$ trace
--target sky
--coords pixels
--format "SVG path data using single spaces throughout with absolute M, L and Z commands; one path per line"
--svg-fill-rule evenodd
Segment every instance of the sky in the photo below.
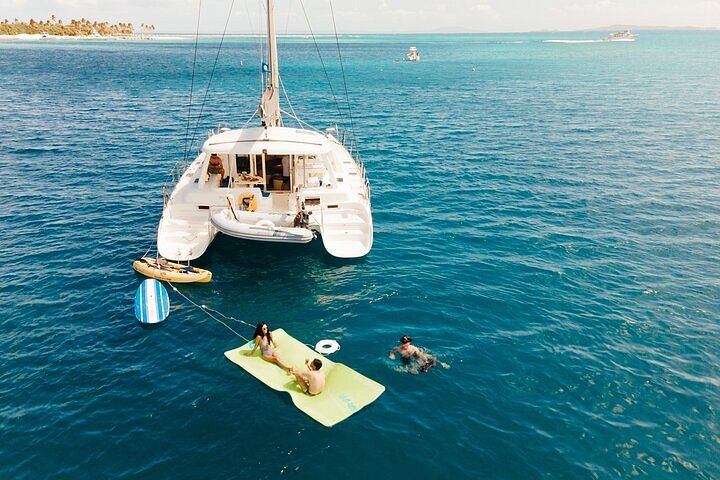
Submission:
M 276 0 L 277 33 L 305 33 L 309 31 L 303 8 L 315 33 L 331 33 L 330 1 L 333 6 L 338 33 L 412 33 L 521 32 L 551 30 L 579 30 L 611 25 L 624 25 L 720 27 L 720 0 Z M 233 0 L 0 0 L 0 19 L 41 20 L 55 15 L 66 23 L 74 17 L 100 21 L 155 24 L 157 33 L 195 33 L 200 3 L 200 33 L 222 33 Z M 235 0 L 227 33 L 259 33 L 258 12 L 263 0 Z

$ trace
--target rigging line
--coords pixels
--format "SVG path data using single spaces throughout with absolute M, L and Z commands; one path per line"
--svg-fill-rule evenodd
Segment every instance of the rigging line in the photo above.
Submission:
M 241 128 L 242 129 L 243 129 L 248 125 L 259 111 L 259 108 L 256 108 L 256 109 L 252 115 Z
M 207 98 L 217 65 L 218 61 L 226 34 L 228 25 L 230 20 L 235 2 L 235 0 L 232 0 L 222 35 L 220 41 L 214 63 L 210 73 L 210 77 L 208 83 L 198 115 L 190 145 L 190 149 L 194 143 L 197 132 Z
M 303 1 L 299 0 L 309 29 L 319 57 L 323 69 L 339 115 L 343 119 L 344 117 L 331 82 L 321 54 L 320 49 L 310 23 Z
M 295 116 L 290 112 L 287 111 L 281 108 L 281 112 L 289 116 L 298 122 L 303 128 L 303 129 L 307 129 L 315 131 L 324 135 L 324 132 L 323 132 L 319 129 Z
M 349 97 L 346 78 L 339 42 L 333 6 L 333 0 L 329 0 L 330 7 L 334 30 L 336 43 L 343 81 L 348 112 L 351 128 L 351 133 L 353 140 L 357 141 L 355 133 L 354 123 L 352 113 Z
M 190 150 L 188 145 L 190 124 L 191 120 L 191 111 L 193 95 L 195 72 L 198 49 L 199 29 L 201 12 L 202 0 L 199 0 L 198 5 L 198 12 L 197 21 L 193 62 L 191 81 L 190 96 L 188 106 L 188 112 L 185 136 L 184 151 L 184 159 L 186 166 Z
M 178 290 L 171 282 L 167 281 L 173 290 L 190 303 L 198 308 L 202 310 L 209 316 L 226 327 L 229 330 L 239 337 L 243 339 L 247 342 L 251 341 L 240 334 L 231 327 L 208 311 L 204 306 L 198 304 L 193 301 L 188 297 Z
M 289 23 L 291 15 L 291 11 L 293 3 L 294 2 L 288 2 L 287 7 L 288 7 L 286 11 L 287 15 L 286 16 L 286 22 L 284 31 L 284 35 L 288 36 L 288 31 Z
M 283 93 L 284 95 L 292 113 L 291 117 L 296 118 L 297 118 L 294 108 L 290 100 L 290 98 L 286 91 L 284 84 L 280 78 L 279 78 L 281 89 L 282 87 Z

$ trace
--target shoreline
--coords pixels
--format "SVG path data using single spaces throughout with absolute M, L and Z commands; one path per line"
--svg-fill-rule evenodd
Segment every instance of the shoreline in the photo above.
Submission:
M 139 41 L 162 40 L 183 40 L 188 37 L 182 36 L 163 36 L 152 34 L 114 35 L 101 35 L 97 34 L 89 35 L 76 35 L 72 36 L 64 35 L 36 34 L 31 34 L 22 33 L 18 34 L 4 34 L 0 35 L 0 41 L 37 41 L 42 40 L 46 41 L 63 40 L 96 40 L 119 41 Z

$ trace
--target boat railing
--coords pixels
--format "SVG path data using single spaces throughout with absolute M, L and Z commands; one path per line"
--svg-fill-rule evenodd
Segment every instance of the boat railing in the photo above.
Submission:
M 188 160 L 186 156 L 183 160 L 175 163 L 171 170 L 170 177 L 166 183 L 162 186 L 163 198 L 163 206 L 165 207 L 169 201 L 172 194 L 177 184 L 189 167 Z M 208 137 L 210 137 L 230 130 L 228 126 L 221 123 L 218 123 L 215 128 L 208 131 Z
M 320 220 L 320 224 L 324 229 L 324 213 L 325 207 L 324 209 L 322 205 L 318 205 L 319 208 L 320 206 L 320 214 L 321 218 Z
M 343 129 L 341 133 L 338 135 L 342 144 L 348 151 L 351 157 L 356 164 L 362 180 L 363 193 L 367 198 L 369 202 L 371 193 L 369 181 L 367 177 L 367 172 L 363 162 L 360 158 L 359 149 L 358 149 L 355 141 L 348 137 L 351 137 L 346 129 Z
M 185 161 L 175 163 L 171 170 L 170 177 L 167 182 L 163 185 L 162 189 L 163 199 L 163 207 L 165 207 L 169 201 L 171 195 L 180 179 L 187 169 L 188 165 Z

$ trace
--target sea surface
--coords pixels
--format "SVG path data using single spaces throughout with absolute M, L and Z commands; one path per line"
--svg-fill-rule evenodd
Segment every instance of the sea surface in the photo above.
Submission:
M 279 40 L 282 79 L 296 115 L 322 130 L 336 124 L 354 131 L 371 181 L 375 242 L 368 257 L 346 262 L 326 255 L 321 243 L 286 247 L 219 238 L 196 264 L 214 272 L 212 284 L 180 286 L 187 298 L 249 323 L 264 321 L 311 345 L 321 339 L 337 339 L 342 349 L 330 357 L 387 386 L 379 400 L 332 428 L 323 427 L 294 407 L 287 395 L 271 390 L 223 357 L 245 341 L 171 290 L 172 314 L 160 328 L 141 329 L 133 314 L 133 296 L 141 280 L 130 264 L 153 246 L 162 207 L 162 190 L 189 143 L 191 160 L 213 126 L 242 127 L 259 104 L 259 42 L 247 37 L 219 38 L 200 38 L 194 78 L 195 40 L 117 41 L 32 41 L 0 44 L 0 479 L 390 478 L 587 479 L 599 478 L 717 479 L 720 469 L 720 32 L 646 31 L 633 43 L 545 41 L 600 39 L 608 33 L 481 35 L 352 35 L 339 38 L 342 66 L 334 38 L 284 37 Z M 406 333 L 448 365 L 412 376 L 386 355 Z M 412 44 L 423 57 L 419 63 L 401 61 Z M 248 338 L 252 329 L 228 319 L 233 330 Z M 187 121 L 192 84 L 192 120 Z

